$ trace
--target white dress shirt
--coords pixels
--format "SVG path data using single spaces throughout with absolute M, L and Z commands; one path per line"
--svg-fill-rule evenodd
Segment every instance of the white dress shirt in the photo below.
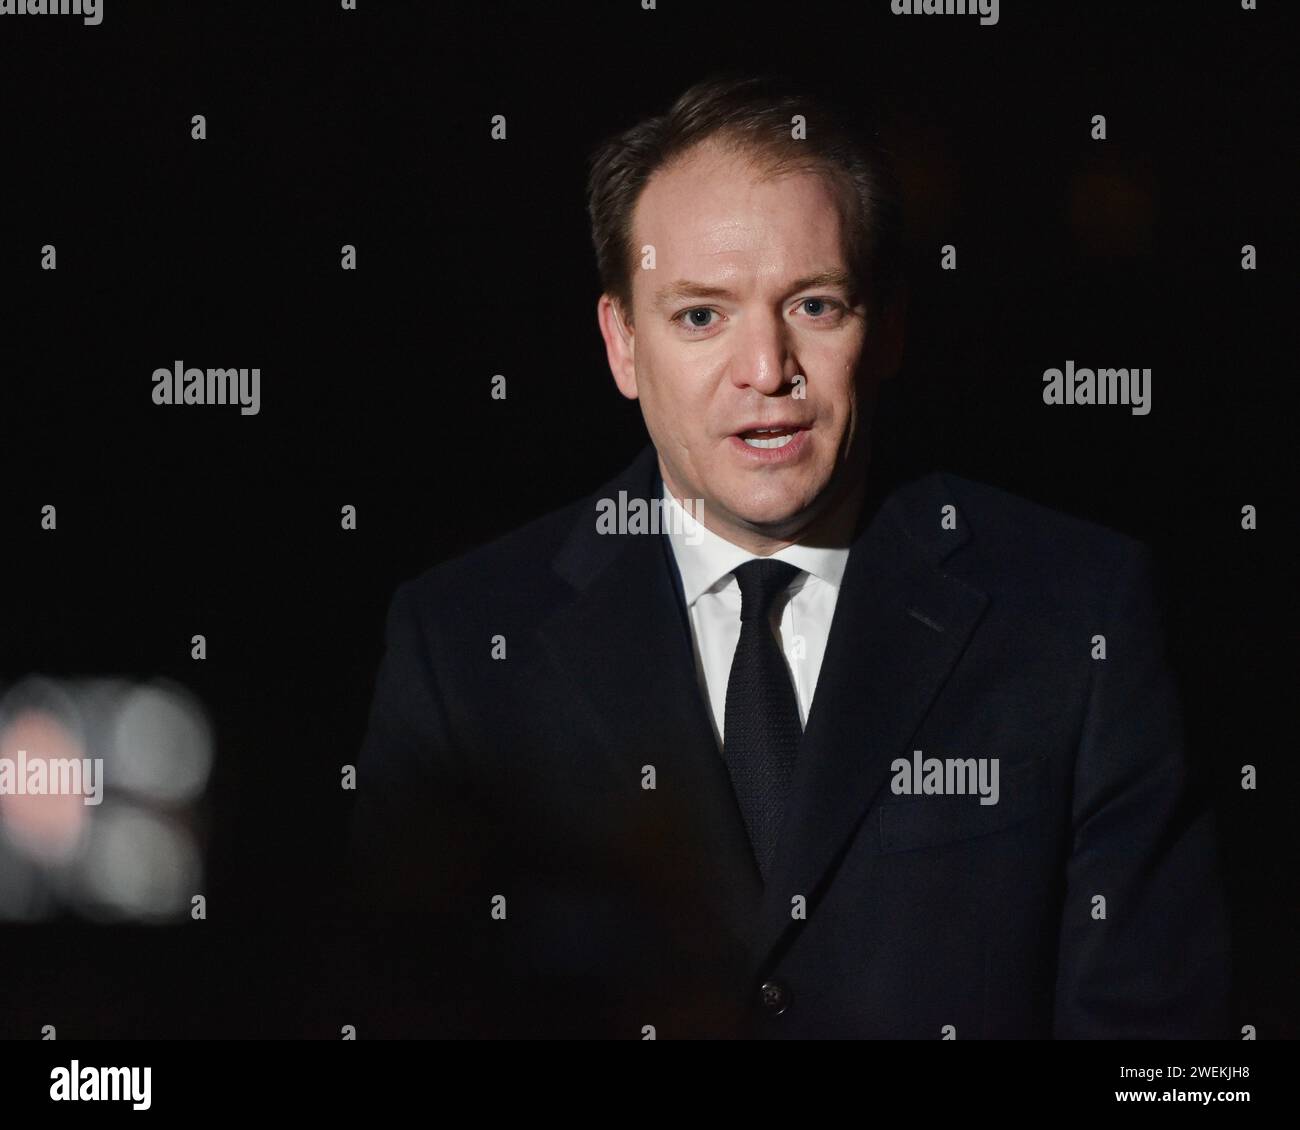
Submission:
M 674 514 L 665 514 L 669 539 L 680 572 L 691 625 L 697 676 L 710 710 L 717 744 L 722 749 L 727 683 L 740 632 L 741 594 L 733 569 L 758 555 L 727 541 L 694 519 L 688 509 L 683 507 L 664 484 L 663 503 Z M 825 546 L 790 545 L 772 554 L 770 558 L 787 562 L 802 570 L 773 602 L 770 619 L 775 624 L 796 693 L 801 725 L 805 727 L 816 687 L 849 550 L 849 536 L 863 497 L 860 488 L 846 497 L 829 523 L 831 533 Z

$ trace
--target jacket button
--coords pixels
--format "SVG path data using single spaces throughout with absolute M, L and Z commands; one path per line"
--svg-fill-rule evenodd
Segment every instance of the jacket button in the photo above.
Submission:
M 774 1016 L 784 1013 L 789 1006 L 791 998 L 790 990 L 781 982 L 774 980 L 768 980 L 761 985 L 759 993 L 761 1005 L 767 1014 Z

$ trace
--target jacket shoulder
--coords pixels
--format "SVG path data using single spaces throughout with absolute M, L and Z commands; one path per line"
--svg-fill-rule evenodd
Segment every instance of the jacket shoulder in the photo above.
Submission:
M 1115 560 L 1145 553 L 1146 547 L 1141 541 L 1105 525 L 1056 510 L 998 487 L 945 472 L 935 473 L 939 491 L 950 493 L 959 513 L 965 516 L 973 536 L 1003 546 L 1056 554 L 1064 551 L 1088 560 Z
M 546 588 L 558 583 L 551 569 L 551 562 L 585 509 L 590 509 L 590 500 L 585 497 L 551 511 L 472 549 L 434 565 L 402 583 L 398 590 L 421 607 L 452 604 L 464 607 L 491 593 L 495 602 L 514 593 L 537 600 Z
M 479 546 L 437 564 L 399 586 L 398 593 L 424 607 L 443 605 L 452 615 L 473 616 L 473 603 L 490 604 L 497 610 L 546 611 L 569 587 L 552 566 L 588 517 L 594 530 L 597 500 L 644 483 L 654 466 L 654 450 L 647 445 L 625 469 L 593 490 Z
M 1107 601 L 1110 589 L 1123 578 L 1151 573 L 1152 553 L 1143 542 L 1105 525 L 1065 513 L 992 485 L 946 472 L 934 472 L 906 488 L 907 528 L 946 558 L 945 567 L 991 593 L 1022 589 L 1026 597 L 1034 592 L 1056 601 L 1094 606 Z M 955 507 L 959 529 L 955 552 L 949 549 L 952 533 L 940 529 L 940 510 L 948 503 Z

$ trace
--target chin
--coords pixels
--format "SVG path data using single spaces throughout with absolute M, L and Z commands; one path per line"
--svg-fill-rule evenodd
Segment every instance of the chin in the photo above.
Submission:
M 749 499 L 731 507 L 733 513 L 743 521 L 755 527 L 778 534 L 782 527 L 793 523 L 803 513 L 805 506 L 802 497 L 783 497 L 758 500 Z

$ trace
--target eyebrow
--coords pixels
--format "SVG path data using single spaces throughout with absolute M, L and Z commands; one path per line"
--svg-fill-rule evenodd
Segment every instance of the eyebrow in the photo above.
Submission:
M 693 299 L 728 298 L 735 296 L 728 287 L 712 286 L 683 279 L 666 285 L 655 292 L 655 306 L 661 307 L 674 300 Z M 819 272 L 796 280 L 788 289 L 788 293 L 815 288 L 832 288 L 851 293 L 853 287 L 851 274 L 843 270 L 836 269 Z

